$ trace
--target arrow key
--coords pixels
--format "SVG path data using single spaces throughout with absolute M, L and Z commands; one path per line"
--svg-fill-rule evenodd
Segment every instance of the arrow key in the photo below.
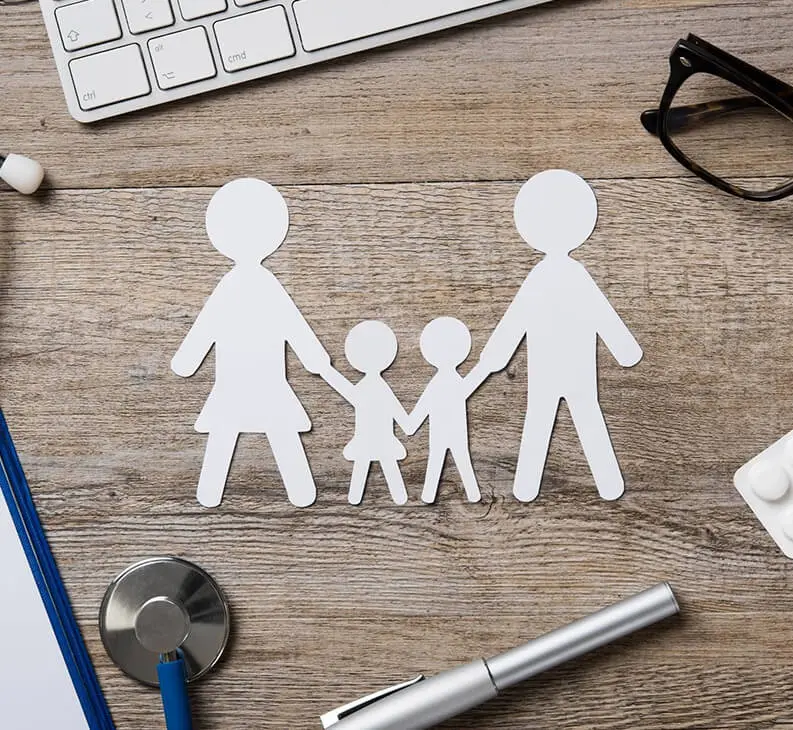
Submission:
M 131 34 L 138 34 L 172 25 L 175 21 L 169 0 L 122 0 L 124 10 Z
M 120 26 L 112 0 L 84 0 L 56 8 L 56 18 L 65 50 L 73 51 L 120 38 L 122 34 Z

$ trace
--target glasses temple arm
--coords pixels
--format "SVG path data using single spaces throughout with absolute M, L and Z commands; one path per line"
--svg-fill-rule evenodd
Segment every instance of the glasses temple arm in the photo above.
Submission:
M 739 97 L 670 108 L 666 115 L 666 128 L 669 133 L 674 133 L 704 122 L 710 121 L 724 115 L 747 109 L 767 107 L 763 101 L 751 94 L 743 97 Z M 652 109 L 644 112 L 641 116 L 642 123 L 646 130 L 652 134 L 658 136 L 660 132 L 658 126 L 660 118 L 660 110 Z

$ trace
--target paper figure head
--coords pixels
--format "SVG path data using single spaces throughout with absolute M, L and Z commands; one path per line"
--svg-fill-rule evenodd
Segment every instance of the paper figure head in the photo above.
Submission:
M 393 331 L 383 322 L 369 319 L 358 324 L 349 333 L 345 342 L 345 353 L 348 361 L 358 371 L 366 374 L 373 373 L 380 373 L 391 365 L 396 357 L 398 349 L 397 338 Z
M 218 251 L 239 264 L 257 264 L 278 249 L 285 239 L 289 226 L 289 213 L 286 203 L 278 190 L 268 183 L 254 178 L 243 178 L 226 183 L 213 196 L 206 211 L 206 229 L 211 242 Z
M 535 249 L 547 254 L 566 254 L 583 244 L 591 236 L 597 222 L 598 212 L 597 200 L 593 191 L 586 181 L 574 173 L 563 170 L 547 170 L 536 175 L 523 185 L 515 201 L 514 216 L 518 231 L 523 239 Z
M 438 369 L 455 368 L 465 361 L 471 351 L 472 341 L 470 333 L 466 325 L 458 319 L 451 317 L 439 317 L 425 326 L 420 339 L 420 349 L 425 360 Z

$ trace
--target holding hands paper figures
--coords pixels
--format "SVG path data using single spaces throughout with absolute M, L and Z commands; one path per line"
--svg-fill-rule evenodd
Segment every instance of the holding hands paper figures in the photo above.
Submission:
M 624 491 L 624 482 L 598 401 L 596 345 L 598 334 L 621 366 L 630 367 L 640 362 L 643 353 L 638 343 L 582 265 L 568 255 L 587 240 L 594 230 L 598 215 L 597 201 L 593 191 L 585 181 L 573 173 L 560 170 L 549 170 L 535 176 L 522 187 L 515 204 L 515 222 L 522 239 L 546 256 L 530 273 L 482 352 L 479 363 L 490 372 L 504 369 L 525 336 L 528 349 L 528 407 L 515 477 L 514 494 L 520 501 L 531 501 L 537 498 L 560 399 L 566 401 L 601 497 L 608 500 L 618 499 Z
M 435 319 L 424 328 L 419 342 L 422 355 L 437 370 L 409 416 L 382 375 L 398 354 L 395 333 L 382 321 L 363 321 L 351 329 L 344 344 L 348 362 L 364 376 L 354 384 L 333 368 L 329 355 L 284 288 L 261 263 L 284 242 L 290 224 L 287 205 L 277 190 L 261 180 L 240 178 L 216 191 L 205 214 L 211 244 L 235 264 L 215 288 L 172 360 L 172 371 L 185 378 L 194 374 L 215 346 L 215 383 L 194 428 L 209 435 L 196 495 L 205 507 L 219 506 L 240 432 L 266 434 L 291 503 L 304 508 L 315 501 L 316 489 L 300 434 L 311 429 L 310 419 L 287 380 L 285 359 L 287 343 L 307 370 L 320 376 L 355 408 L 355 433 L 342 454 L 352 463 L 349 503 L 360 504 L 373 461 L 380 463 L 393 501 L 401 506 L 409 500 L 399 465 L 407 451 L 394 432 L 394 423 L 410 436 L 428 419 L 429 454 L 422 498 L 427 504 L 435 501 L 446 453 L 451 452 L 469 502 L 482 499 L 469 450 L 467 401 L 489 375 L 505 368 L 525 338 L 528 350 L 528 406 L 515 476 L 514 493 L 520 501 L 532 501 L 538 496 L 559 401 L 566 400 L 601 498 L 613 501 L 623 495 L 624 482 L 598 401 L 596 352 L 598 335 L 621 365 L 628 368 L 640 362 L 643 350 L 583 266 L 568 255 L 591 236 L 597 221 L 597 201 L 591 187 L 576 174 L 553 169 L 536 175 L 522 187 L 515 204 L 515 223 L 523 240 L 546 255 L 527 277 L 481 353 L 478 364 L 464 378 L 457 369 L 471 353 L 471 335 L 464 323 L 448 316 Z

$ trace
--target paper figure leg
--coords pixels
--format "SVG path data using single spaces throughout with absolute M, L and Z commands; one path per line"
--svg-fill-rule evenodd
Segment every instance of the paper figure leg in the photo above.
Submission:
M 452 454 L 459 473 L 469 502 L 475 503 L 481 501 L 481 494 L 475 474 L 468 446 L 452 449 Z
M 290 502 L 297 507 L 308 507 L 316 501 L 316 488 L 299 432 L 290 432 L 282 433 L 274 432 L 267 434 L 271 449 L 286 489 Z
M 351 505 L 359 505 L 362 501 L 368 475 L 370 468 L 371 462 L 358 460 L 354 462 L 349 494 L 348 500 Z
M 624 492 L 624 481 L 603 416 L 596 394 L 584 393 L 566 399 L 577 432 L 594 478 L 600 496 L 606 500 L 617 500 Z
M 528 409 L 523 431 L 513 490 L 516 498 L 523 502 L 530 502 L 536 499 L 539 493 L 560 397 L 545 392 L 539 387 L 529 387 Z
M 381 462 L 381 466 L 389 489 L 394 502 L 398 505 L 405 505 L 408 501 L 408 496 L 397 460 L 394 461 L 389 461 Z
M 229 471 L 239 434 L 235 432 L 213 432 L 208 435 L 207 444 L 197 490 L 197 499 L 202 506 L 210 508 L 218 506 L 222 500 Z
M 436 501 L 438 489 L 446 454 L 447 449 L 439 449 L 433 450 L 431 446 L 427 467 L 422 495 L 422 501 L 427 504 L 431 504 Z

